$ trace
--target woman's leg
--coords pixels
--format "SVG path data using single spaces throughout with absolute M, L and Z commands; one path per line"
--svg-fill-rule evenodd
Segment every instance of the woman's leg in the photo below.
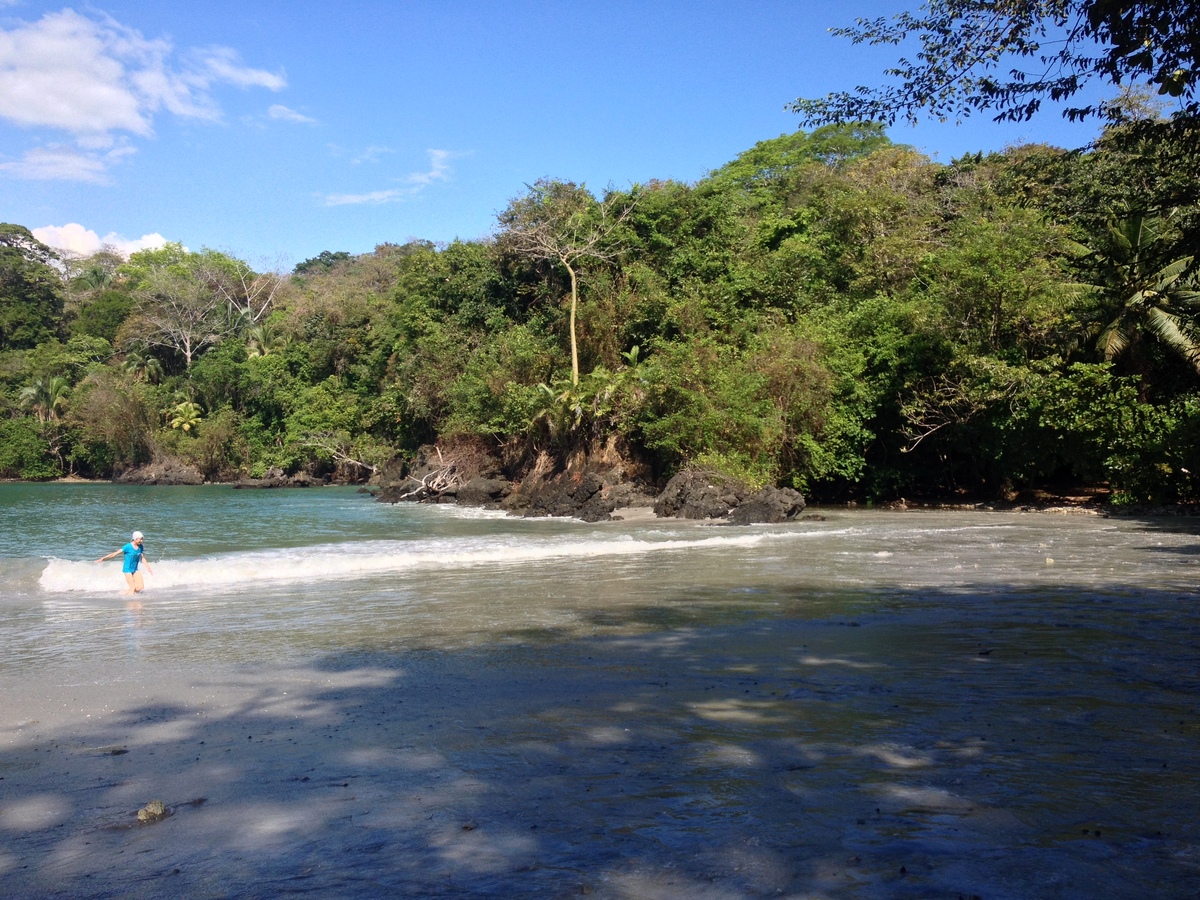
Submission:
M 144 590 L 144 586 L 143 577 L 140 571 L 132 573 L 132 586 L 134 593 L 140 592 Z
M 127 571 L 124 575 L 128 588 L 124 593 L 130 594 L 138 592 L 135 583 L 135 573 L 128 573 Z

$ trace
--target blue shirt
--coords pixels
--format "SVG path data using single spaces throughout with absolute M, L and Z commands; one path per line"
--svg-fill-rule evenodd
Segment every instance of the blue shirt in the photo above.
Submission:
M 132 573 L 136 572 L 144 552 L 143 548 L 136 545 L 131 542 L 122 547 L 124 558 L 123 573 Z

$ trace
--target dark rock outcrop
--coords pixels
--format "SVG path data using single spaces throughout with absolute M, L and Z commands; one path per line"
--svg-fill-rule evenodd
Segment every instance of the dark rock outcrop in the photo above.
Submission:
M 610 484 L 602 474 L 595 471 L 566 471 L 530 484 L 527 480 L 501 506 L 512 514 L 530 517 L 553 516 L 578 518 L 586 522 L 609 521 L 615 509 L 626 506 L 649 504 L 650 498 L 628 483 Z
M 511 483 L 502 477 L 488 477 L 478 476 L 470 480 L 457 489 L 455 496 L 458 503 L 464 505 L 480 507 L 493 507 L 497 505 L 511 493 L 512 487 Z
M 654 506 L 655 500 L 655 495 L 642 485 L 634 482 L 624 481 L 613 485 L 608 490 L 608 496 L 613 502 L 616 509 L 631 508 L 649 508 Z
M 690 468 L 681 471 L 671 478 L 654 505 L 655 514 L 660 517 L 675 517 L 689 519 L 720 519 L 726 516 L 744 500 L 748 493 L 746 487 L 735 479 L 709 470 Z
M 318 476 L 313 476 L 306 473 L 297 473 L 291 476 L 285 475 L 282 469 L 276 467 L 268 470 L 262 478 L 248 478 L 237 481 L 233 486 L 237 489 L 265 489 L 321 486 L 327 483 L 325 479 Z
M 394 503 L 398 501 L 397 495 L 402 492 L 409 469 L 409 461 L 396 456 L 385 464 L 372 480 L 375 498 L 380 501 Z
M 733 510 L 729 517 L 730 524 L 741 525 L 761 523 L 778 523 L 792 520 L 805 509 L 805 501 L 802 495 L 793 489 L 769 486 L 747 498 Z
M 512 488 L 503 477 L 500 464 L 487 448 L 469 439 L 442 445 L 423 445 L 411 461 L 394 460 L 386 465 L 378 478 L 379 491 L 376 498 L 383 502 L 456 502 L 472 505 L 494 507 Z
M 726 524 L 740 525 L 791 521 L 806 508 L 803 496 L 793 489 L 769 486 L 753 494 L 737 479 L 710 470 L 691 468 L 677 473 L 668 483 L 654 505 L 656 516 L 692 519 L 723 520 Z
M 589 521 L 608 520 L 617 507 L 650 505 L 653 499 L 633 478 L 642 474 L 641 468 L 630 462 L 614 440 L 573 454 L 565 461 L 542 452 L 528 465 L 512 459 L 507 464 L 510 473 L 521 472 L 519 480 L 506 478 L 506 465 L 487 446 L 469 439 L 446 444 L 421 447 L 411 462 L 393 461 L 379 474 L 377 498 L 384 502 L 449 502 L 504 510 L 515 516 L 551 516 L 574 517 Z
M 113 477 L 113 483 L 129 485 L 157 485 L 162 486 L 199 485 L 204 483 L 204 477 L 196 468 L 173 457 L 164 457 L 147 464 L 122 471 Z
M 523 516 L 557 516 L 582 518 L 586 521 L 597 521 L 607 518 L 615 507 L 606 502 L 602 494 L 605 485 L 603 477 L 594 471 L 560 472 L 547 477 L 525 480 L 517 490 L 501 506 L 508 511 Z
M 646 484 L 647 470 L 632 459 L 614 438 L 562 458 L 543 451 L 522 469 L 509 462 L 520 477 L 506 478 L 503 464 L 487 448 L 472 442 L 422 447 L 408 464 L 396 459 L 379 473 L 377 499 L 386 502 L 446 502 L 502 510 L 516 516 L 577 518 L 587 522 L 608 521 L 616 509 L 653 507 L 656 516 L 717 521 L 729 525 L 793 521 L 805 508 L 804 498 L 793 489 L 769 487 L 754 493 L 738 480 L 708 469 L 686 469 L 673 477 L 657 500 Z
M 568 459 L 564 468 L 559 469 L 549 454 L 541 453 L 532 468 L 500 506 L 512 514 L 524 516 L 558 516 L 579 518 L 586 522 L 607 521 L 615 509 L 628 506 L 646 506 L 652 502 L 651 497 L 635 479 L 641 472 L 640 468 L 631 462 L 614 441 L 593 447 L 589 451 L 574 454 Z

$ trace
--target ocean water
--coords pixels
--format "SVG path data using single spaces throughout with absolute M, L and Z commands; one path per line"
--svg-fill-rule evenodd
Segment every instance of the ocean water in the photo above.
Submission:
M 522 519 L 450 506 L 383 505 L 352 489 L 266 490 L 2 484 L 0 492 L 0 679 L 9 699 L 0 764 L 0 890 L 33 897 L 60 883 L 64 896 L 124 896 L 129 873 L 115 862 L 136 837 L 158 868 L 135 884 L 138 894 L 215 896 L 235 871 L 245 896 L 333 895 L 954 897 L 1200 896 L 1200 529 L 1193 519 L 1131 519 L 1037 513 L 828 510 L 790 525 L 738 528 L 659 520 L 600 523 Z M 304 764 L 331 765 L 358 791 L 349 806 L 287 793 L 273 769 L 300 766 L 282 737 L 223 776 L 227 796 L 209 782 L 204 806 L 172 817 L 157 833 L 115 837 L 102 827 L 132 802 L 116 779 L 55 807 L 47 783 L 20 780 L 36 743 L 149 747 L 179 786 L 201 777 L 195 718 L 201 684 L 220 700 L 220 727 L 280 735 L 303 719 L 347 744 Z M 119 562 L 94 563 L 137 529 L 146 533 L 146 593 L 126 597 Z M 11 810 L 69 809 L 41 820 Z M 173 700 L 142 700 L 155 684 Z M 244 706 L 230 713 L 230 697 L 245 688 Z

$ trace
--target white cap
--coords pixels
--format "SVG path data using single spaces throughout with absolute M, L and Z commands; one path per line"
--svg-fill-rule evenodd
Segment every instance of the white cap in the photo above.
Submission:
M 132 534 L 132 540 L 136 541 L 144 538 L 143 534 L 139 531 L 134 531 Z

